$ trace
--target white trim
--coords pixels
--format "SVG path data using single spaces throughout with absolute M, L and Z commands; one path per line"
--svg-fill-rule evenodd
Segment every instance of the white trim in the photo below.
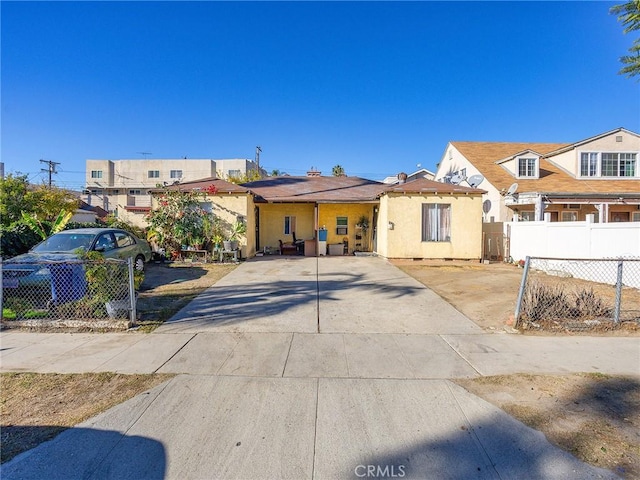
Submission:
M 521 179 L 539 179 L 540 165 L 540 157 L 536 155 L 531 155 L 523 154 L 515 157 L 515 174 L 516 178 Z M 520 160 L 534 160 L 534 165 L 533 169 L 534 171 L 534 175 L 520 175 Z
M 598 179 L 605 180 L 622 180 L 631 179 L 631 180 L 640 178 L 640 152 L 636 151 L 607 151 L 601 150 L 597 151 L 591 150 L 576 150 L 577 160 L 576 179 L 581 180 L 594 180 Z M 602 154 L 628 154 L 635 155 L 634 176 L 602 176 Z M 594 176 L 582 175 L 582 154 L 597 154 L 596 163 L 596 173 Z

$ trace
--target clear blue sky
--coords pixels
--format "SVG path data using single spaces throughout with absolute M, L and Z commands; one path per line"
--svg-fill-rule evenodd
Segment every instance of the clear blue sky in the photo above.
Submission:
M 59 162 L 56 185 L 79 189 L 84 183 L 85 159 L 143 158 L 139 152 L 151 152 L 150 158 L 253 158 L 256 144 L 262 147 L 261 165 L 299 176 L 312 166 L 329 175 L 333 165 L 342 164 L 347 174 L 377 179 L 402 171 L 413 172 L 418 164 L 434 171 L 448 140 L 574 142 L 620 126 L 640 132 L 640 83 L 619 75 L 619 57 L 627 52 L 633 40 L 607 11 L 617 2 L 423 2 L 408 3 L 276 2 L 1 2 L 1 65 L 2 159 L 6 173 L 21 171 L 37 183 L 44 179 L 39 158 Z

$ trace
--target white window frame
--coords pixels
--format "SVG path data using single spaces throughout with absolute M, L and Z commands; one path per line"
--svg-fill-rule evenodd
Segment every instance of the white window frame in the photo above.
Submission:
M 285 216 L 284 218 L 283 233 L 285 235 L 292 235 L 296 230 L 296 216 Z
M 632 212 L 631 221 L 634 222 L 640 222 L 640 211 L 635 211 L 637 212 Z
M 531 155 L 524 155 L 516 158 L 515 171 L 516 169 L 516 177 L 524 179 L 539 179 L 539 157 Z M 521 168 L 521 161 L 533 161 L 533 167 L 530 175 L 529 172 L 529 168 L 528 163 L 525 167 L 525 174 L 522 173 Z
M 160 178 L 160 171 L 158 170 L 148 170 L 148 178 Z
M 102 178 L 102 173 L 104 173 L 100 170 L 92 170 L 91 173 L 91 178 L 100 179 Z
M 339 235 L 348 235 L 348 216 L 337 216 L 336 219 L 336 234 Z
M 587 179 L 599 178 L 608 179 L 634 179 L 640 177 L 640 169 L 639 152 L 629 151 L 578 151 L 577 177 Z M 604 175 L 602 165 L 603 155 L 617 155 L 615 169 L 616 175 Z M 634 175 L 620 175 L 620 157 L 624 155 L 633 157 L 621 159 L 624 161 L 631 161 Z M 588 160 L 590 163 L 595 161 L 595 174 L 591 174 L 592 170 L 591 165 L 588 166 L 588 175 L 583 175 L 582 168 L 583 156 L 589 155 Z
M 422 203 L 421 228 L 421 232 L 422 242 L 451 242 L 452 218 L 452 211 L 451 204 L 441 203 Z
M 170 177 L 171 179 L 182 178 L 182 170 L 170 170 Z
M 132 189 L 128 191 L 128 195 L 142 195 L 141 190 L 137 189 Z

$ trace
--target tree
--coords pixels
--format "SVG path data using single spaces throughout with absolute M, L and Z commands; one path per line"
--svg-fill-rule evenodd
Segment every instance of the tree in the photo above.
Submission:
M 226 180 L 235 184 L 242 184 L 254 181 L 262 180 L 262 175 L 260 171 L 256 169 L 252 169 L 238 175 L 229 175 Z
M 23 211 L 32 212 L 35 206 L 30 202 L 34 201 L 28 197 L 28 191 L 29 183 L 26 175 L 16 175 L 8 174 L 4 179 L 0 179 L 0 220 L 3 225 L 8 226 L 17 221 L 21 220 Z
M 281 176 L 282 174 L 280 170 L 278 169 L 273 169 L 269 175 L 273 177 Z
M 332 169 L 332 175 L 337 177 L 346 176 L 345 171 L 343 167 L 339 165 L 335 165 Z
M 618 16 L 618 20 L 624 27 L 624 34 L 635 31 L 640 30 L 640 0 L 631 0 L 623 4 L 614 6 L 610 9 L 610 13 Z M 640 74 L 640 38 L 636 38 L 629 49 L 630 55 L 625 55 L 619 59 L 625 65 L 618 73 L 625 75 L 629 78 Z
M 7 226 L 15 222 L 21 221 L 23 212 L 36 216 L 38 220 L 54 221 L 61 211 L 72 212 L 78 207 L 78 199 L 68 191 L 55 187 L 50 188 L 44 185 L 34 186 L 29 184 L 27 175 L 16 175 L 8 174 L 6 178 L 0 180 L 0 218 L 1 224 Z

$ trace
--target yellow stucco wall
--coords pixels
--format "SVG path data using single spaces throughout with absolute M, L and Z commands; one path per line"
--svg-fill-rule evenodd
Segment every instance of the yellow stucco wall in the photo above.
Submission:
M 269 247 L 274 250 L 278 250 L 279 244 L 278 239 L 285 243 L 294 241 L 291 234 L 287 235 L 284 234 L 284 216 L 296 216 L 296 227 L 295 231 L 297 239 L 310 239 L 314 238 L 315 204 L 258 204 L 260 226 L 259 224 L 260 248 Z
M 326 227 L 327 231 L 327 245 L 341 243 L 347 238 L 349 254 L 355 250 L 364 251 L 372 251 L 372 245 L 371 238 L 373 227 L 373 212 L 374 204 L 319 204 L 318 215 L 318 224 L 319 228 Z M 362 232 L 355 226 L 363 215 L 368 218 L 370 227 L 367 233 L 367 238 L 363 238 L 359 249 L 356 244 L 356 234 Z M 348 220 L 347 235 L 337 235 L 337 217 L 344 217 L 346 216 Z
M 388 258 L 440 258 L 479 259 L 481 255 L 482 229 L 482 197 L 478 195 L 443 195 L 439 196 L 411 194 L 388 194 L 381 197 L 378 231 L 378 253 Z M 422 203 L 442 203 L 451 205 L 451 242 L 422 242 L 421 231 Z M 393 229 L 388 228 L 389 221 L 393 223 Z

